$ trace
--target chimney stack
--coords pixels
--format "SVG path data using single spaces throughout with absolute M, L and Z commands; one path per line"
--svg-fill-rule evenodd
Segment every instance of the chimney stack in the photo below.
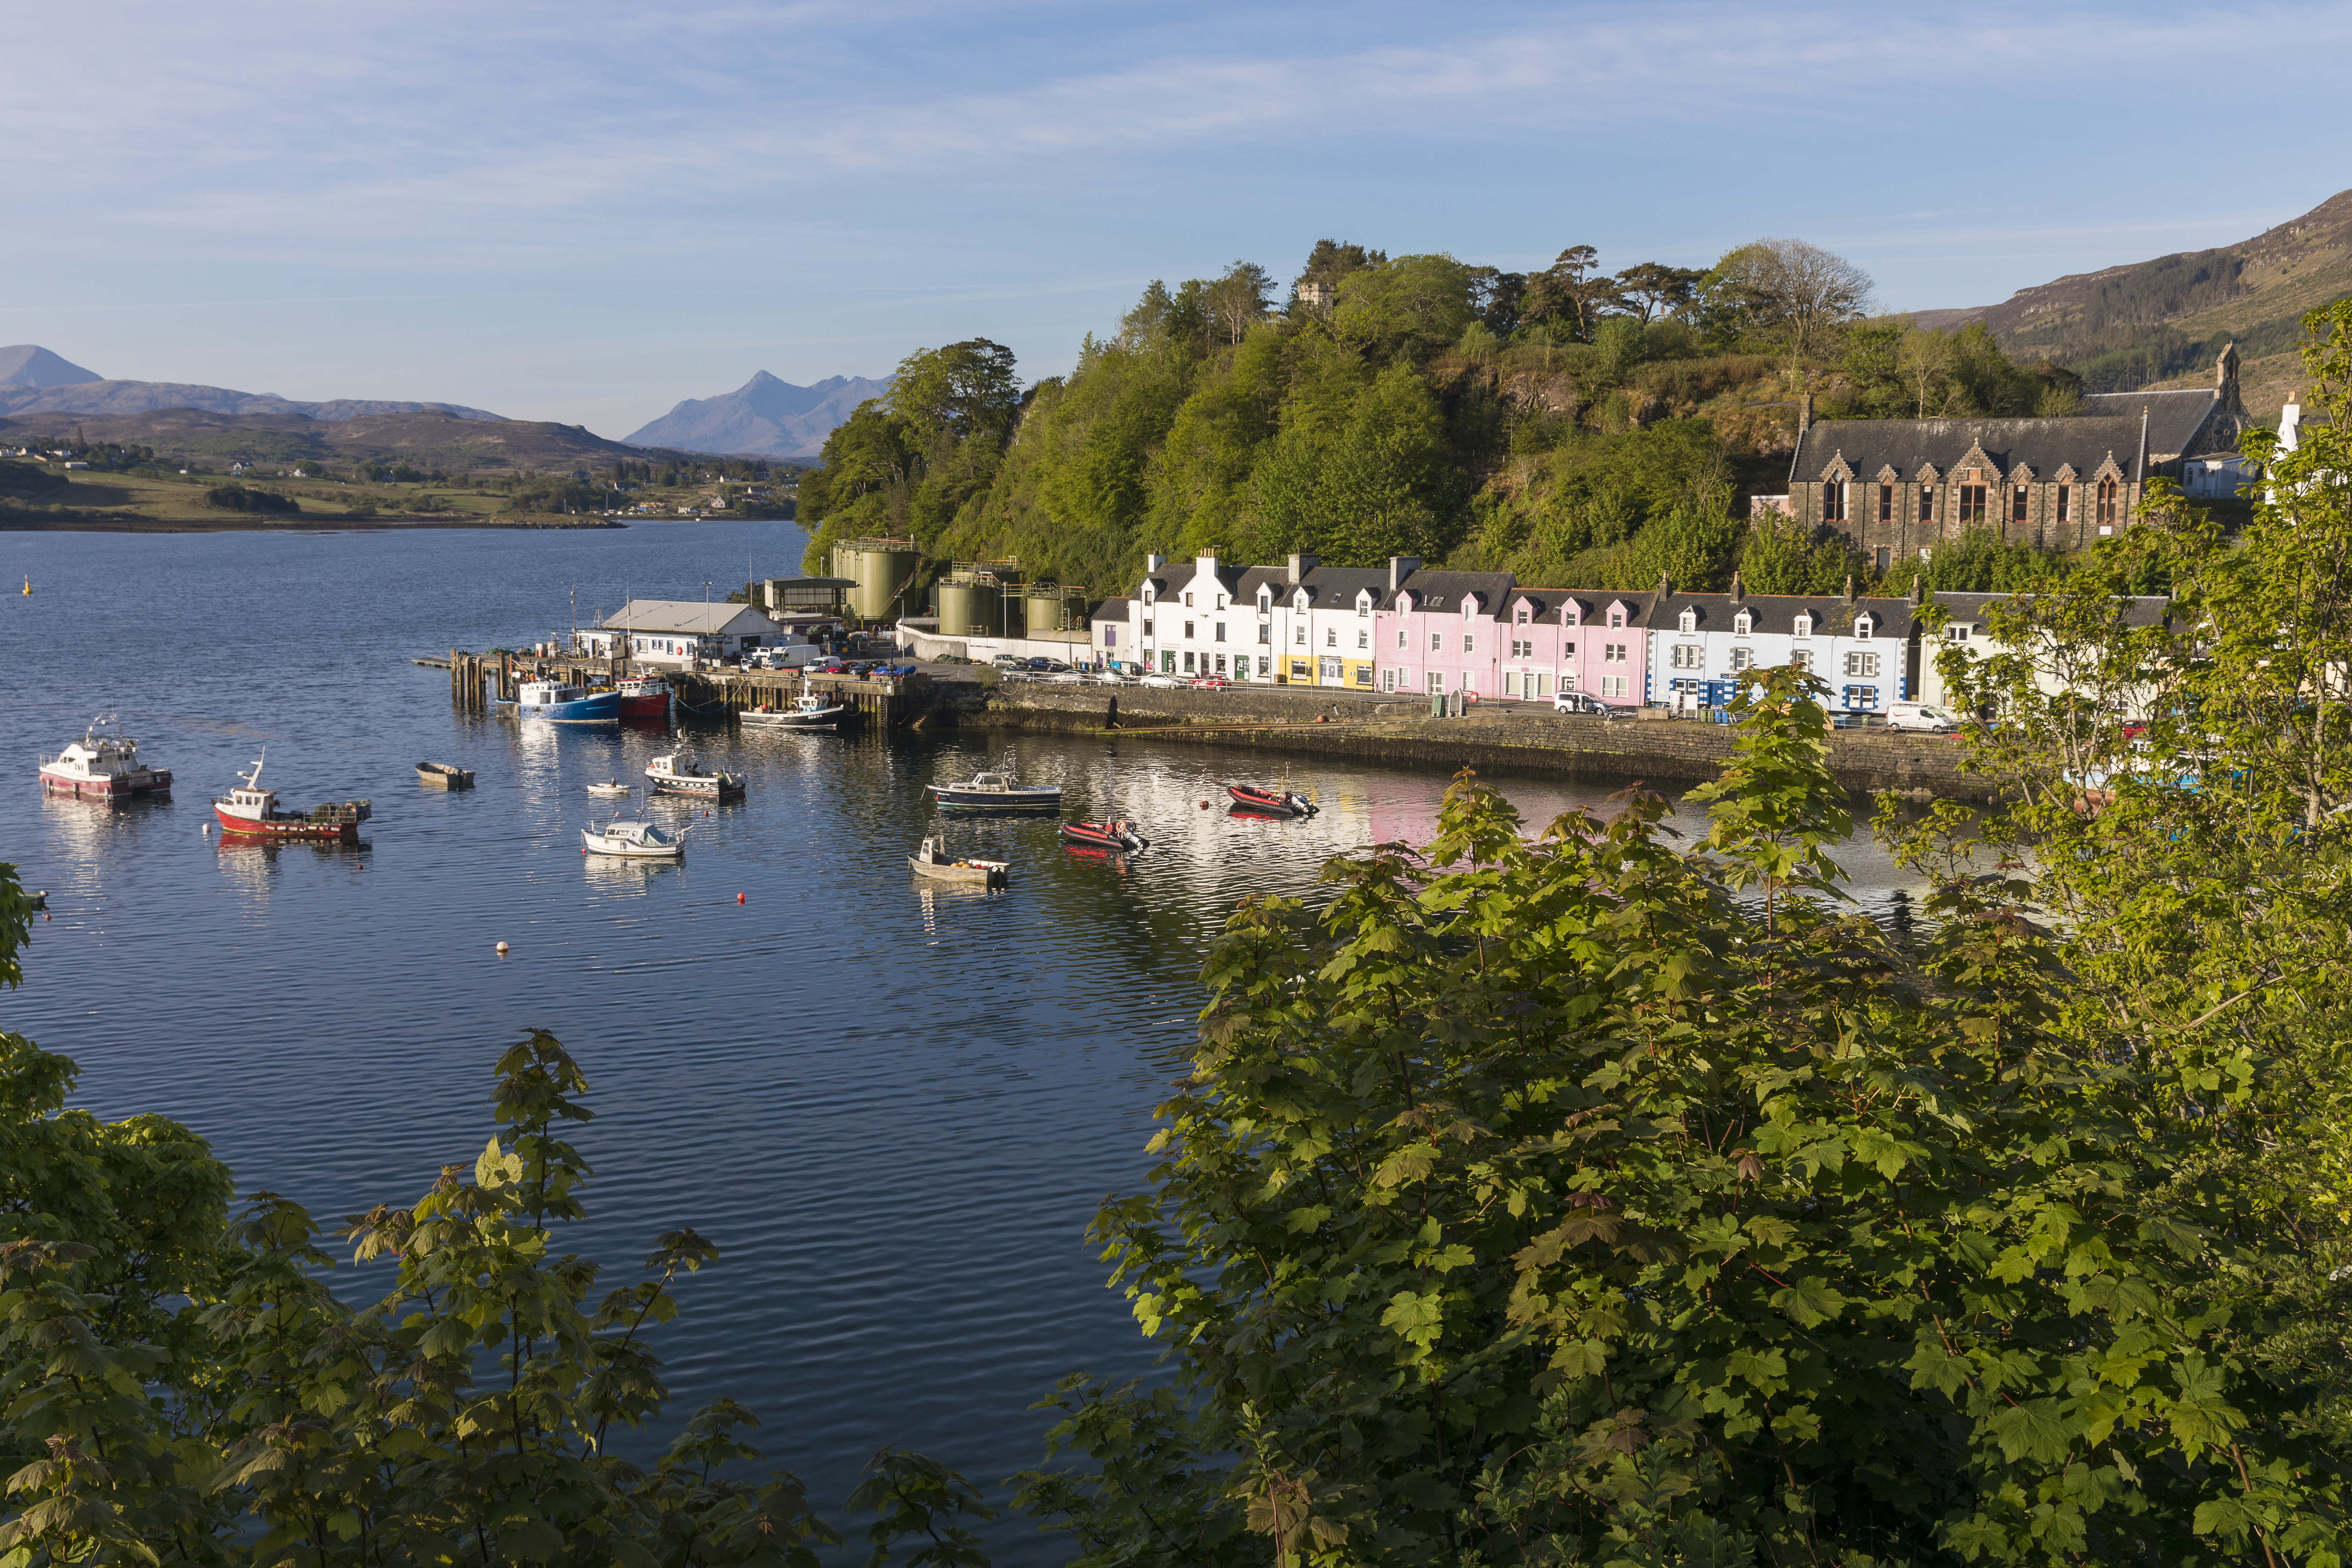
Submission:
M 1813 420 L 1813 394 L 1806 393 L 1801 395 L 1798 431 L 1801 437 L 1808 432 Z
M 1744 590 L 1741 573 L 1736 568 L 1731 581 L 1728 597 L 1733 604 L 1744 603 Z
M 1165 566 L 1167 559 L 1163 554 L 1148 554 L 1146 558 L 1146 576 L 1155 574 Z
M 1662 573 L 1656 590 L 1657 597 L 1662 600 L 1671 597 L 1672 592 L 1670 577 L 1667 574 Z
M 1389 563 L 1388 591 L 1392 596 L 1402 586 L 1404 581 L 1422 566 L 1420 560 L 1414 557 L 1391 556 Z
M 1850 606 L 1855 603 L 1857 598 L 1853 576 L 1850 573 L 1844 583 L 1843 596 L 1845 603 Z
M 1305 575 L 1319 565 L 1319 557 L 1312 553 L 1294 552 L 1287 556 L 1289 581 L 1295 584 L 1303 581 Z

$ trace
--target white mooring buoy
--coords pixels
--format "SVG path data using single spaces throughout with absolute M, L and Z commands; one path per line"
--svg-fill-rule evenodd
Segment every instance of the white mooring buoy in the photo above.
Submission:
M 502 956 L 507 954 L 510 949 L 508 942 L 500 941 L 496 945 L 496 952 Z

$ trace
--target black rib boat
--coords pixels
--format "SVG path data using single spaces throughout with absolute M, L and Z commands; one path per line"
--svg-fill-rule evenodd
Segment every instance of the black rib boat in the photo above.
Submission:
M 1300 817 L 1314 815 L 1318 808 L 1304 797 L 1295 793 L 1278 793 L 1246 784 L 1230 784 L 1225 787 L 1238 808 L 1258 813 L 1292 817 Z
M 1139 852 L 1147 847 L 1150 841 L 1138 832 L 1131 822 L 1120 819 L 1107 823 L 1066 823 L 1061 826 L 1060 832 L 1064 842 L 1097 848 Z

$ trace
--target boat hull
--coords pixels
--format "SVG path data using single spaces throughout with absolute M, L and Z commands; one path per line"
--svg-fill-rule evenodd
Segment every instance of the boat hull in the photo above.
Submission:
M 741 798 L 745 792 L 741 783 L 711 779 L 655 778 L 649 780 L 649 792 L 705 800 L 725 800 Z
M 601 723 L 616 721 L 622 715 L 622 699 L 615 692 L 597 692 L 574 700 L 541 704 L 516 704 L 520 716 L 560 723 Z M 657 712 L 666 713 L 667 698 Z
M 142 795 L 167 794 L 171 788 L 171 775 L 168 771 L 152 770 L 143 774 L 115 775 L 108 778 L 84 778 L 42 770 L 40 776 L 44 790 L 84 799 L 121 800 Z
M 982 863 L 939 864 L 926 861 L 919 857 L 909 856 L 908 864 L 914 873 L 932 880 L 970 885 L 991 886 L 1002 885 L 1006 879 L 1006 868 L 1002 864 Z
M 236 816 L 215 805 L 215 815 L 225 834 L 254 838 L 323 840 L 354 844 L 358 843 L 358 822 L 316 823 L 295 817 L 258 819 Z
M 1287 817 L 1299 817 L 1314 814 L 1316 807 L 1295 795 L 1279 795 L 1242 785 L 1227 785 L 1228 793 L 1237 808 L 1257 814 Z
M 1061 790 L 1057 787 L 1027 788 L 1003 792 L 965 790 L 945 785 L 931 785 L 930 789 L 940 808 L 943 810 L 987 810 L 991 811 L 1057 810 L 1061 803 Z
M 1129 853 L 1139 853 L 1147 847 L 1150 840 L 1131 831 L 1116 831 L 1098 824 L 1063 824 L 1059 832 L 1066 844 Z
M 669 715 L 670 700 L 668 691 L 650 695 L 623 695 L 618 700 L 618 716 L 624 719 L 643 720 L 666 720 Z

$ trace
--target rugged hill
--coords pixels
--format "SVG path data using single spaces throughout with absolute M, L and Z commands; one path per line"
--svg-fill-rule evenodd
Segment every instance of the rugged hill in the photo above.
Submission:
M 0 348 L 0 387 L 51 387 L 100 381 L 101 376 L 72 363 L 38 345 L 22 344 Z
M 890 379 L 834 376 L 803 388 L 761 371 L 735 392 L 707 399 L 688 399 L 625 438 L 631 444 L 662 446 L 714 454 L 814 458 L 831 430 L 845 421 L 858 404 L 887 392 Z
M 2284 395 L 2299 384 L 2299 366 L 2293 355 L 2302 313 L 2352 293 L 2352 190 L 2338 194 L 2309 213 L 2243 242 L 2073 275 L 2021 290 L 1997 306 L 1916 313 L 1918 325 L 1948 328 L 1982 320 L 2013 355 L 2051 358 L 2082 374 L 2092 391 L 2123 391 L 2171 382 L 2188 384 L 2212 364 L 2223 342 L 2236 341 L 2245 365 L 2241 376 L 2250 408 L 2259 416 L 2274 412 Z
M 160 455 L 197 458 L 214 467 L 229 461 L 343 464 L 385 458 L 451 473 L 487 470 L 560 472 L 608 464 L 618 458 L 638 462 L 686 456 L 611 441 L 575 426 L 461 415 L 441 410 L 360 414 L 331 420 L 296 413 L 226 414 L 181 407 L 129 416 L 47 411 L 0 418 L 0 443 L 82 432 L 89 440 L 150 446 Z
M 329 422 L 377 415 L 437 412 L 474 420 L 496 420 L 502 417 L 486 410 L 436 402 L 351 399 L 308 402 L 203 384 L 104 379 L 39 346 L 27 344 L 0 350 L 0 416 L 47 411 L 100 416 L 132 416 L 182 407 L 230 416 L 300 416 Z

